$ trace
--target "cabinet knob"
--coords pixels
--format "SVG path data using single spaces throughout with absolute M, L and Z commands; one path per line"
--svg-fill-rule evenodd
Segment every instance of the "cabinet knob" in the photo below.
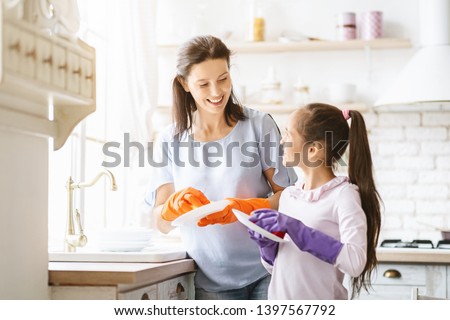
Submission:
M 10 45 L 9 48 L 11 51 L 15 51 L 20 52 L 21 48 L 20 46 L 20 42 L 19 41 L 15 42 L 16 43 Z
M 34 48 L 30 51 L 26 52 L 25 56 L 34 60 L 36 59 L 36 49 Z
M 393 269 L 389 269 L 387 270 L 383 273 L 383 275 L 384 277 L 389 278 L 401 278 L 401 273 L 397 270 Z
M 52 56 L 50 56 L 42 60 L 43 63 L 46 64 L 52 65 L 53 61 Z

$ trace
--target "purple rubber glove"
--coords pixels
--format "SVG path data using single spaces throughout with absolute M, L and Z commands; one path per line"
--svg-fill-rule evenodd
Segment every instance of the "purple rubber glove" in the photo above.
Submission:
M 279 243 L 269 239 L 258 233 L 250 229 L 247 229 L 251 239 L 255 241 L 259 247 L 260 251 L 261 258 L 266 262 L 273 266 L 278 250 Z M 250 216 L 249 220 L 256 224 L 264 229 L 269 229 L 272 227 L 267 223 L 271 222 L 263 219 L 251 219 L 254 217 Z M 263 211 L 267 210 L 272 211 L 268 209 L 260 209 L 256 211 Z
M 266 209 L 253 211 L 249 220 L 255 223 L 269 232 L 287 232 L 292 240 L 300 250 L 308 252 L 327 263 L 334 264 L 343 246 L 341 242 L 327 235 L 322 232 L 304 225 L 301 221 L 295 219 L 274 210 Z
M 276 242 L 272 240 L 266 238 L 260 234 L 252 230 L 248 229 L 248 233 L 249 233 L 251 239 L 255 241 L 259 247 L 261 257 L 264 261 L 273 266 L 278 250 L 278 242 Z

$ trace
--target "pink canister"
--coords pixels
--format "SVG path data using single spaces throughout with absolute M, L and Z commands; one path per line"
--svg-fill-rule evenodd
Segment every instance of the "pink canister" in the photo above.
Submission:
M 355 13 L 351 12 L 344 12 L 337 15 L 337 40 L 347 40 L 356 39 L 356 17 Z
M 361 13 L 360 28 L 360 38 L 366 40 L 381 38 L 383 35 L 383 13 L 380 11 L 372 11 L 368 12 Z

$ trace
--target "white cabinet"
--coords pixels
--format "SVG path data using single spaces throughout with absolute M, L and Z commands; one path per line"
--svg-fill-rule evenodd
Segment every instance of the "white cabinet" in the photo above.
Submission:
M 372 288 L 368 293 L 363 289 L 358 299 L 371 299 L 394 300 L 411 299 L 412 288 L 419 288 L 419 293 L 437 297 L 446 298 L 450 297 L 448 285 L 450 281 L 447 276 L 449 267 L 442 264 L 423 264 L 401 263 L 379 263 L 377 269 L 373 272 L 372 283 Z
M 31 23 L 2 14 L 0 9 L 0 43 L 1 47 L 0 62 L 0 126 L 11 127 L 15 123 L 20 123 L 20 128 L 13 128 L 29 133 L 54 138 L 54 150 L 59 149 L 77 124 L 96 109 L 95 92 L 95 49 L 78 39 L 70 40 L 41 30 Z M 48 114 L 53 114 L 53 118 L 49 119 Z M 53 105 L 53 112 L 48 111 Z
M 120 285 L 108 286 L 103 285 L 95 286 L 70 286 L 66 285 L 58 286 L 51 286 L 51 299 L 58 300 L 78 300 L 76 299 L 87 300 L 91 299 L 98 300 L 113 300 L 117 299 L 122 300 L 191 300 L 195 298 L 194 279 L 194 272 L 184 274 L 158 283 L 143 285 L 141 286 L 137 283 L 132 289 L 128 287 Z
M 447 298 L 449 298 L 450 300 L 450 266 L 447 266 L 447 279 L 446 283 L 447 287 Z
M 192 300 L 195 298 L 194 279 L 194 272 L 189 274 L 180 276 L 159 283 L 141 288 L 119 293 L 118 295 L 118 299 L 123 300 Z

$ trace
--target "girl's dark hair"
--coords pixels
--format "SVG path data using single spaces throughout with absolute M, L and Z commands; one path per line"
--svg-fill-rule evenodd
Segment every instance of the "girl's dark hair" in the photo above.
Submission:
M 349 113 L 351 120 L 350 128 L 340 109 L 334 106 L 318 103 L 312 103 L 297 111 L 298 126 L 297 130 L 306 142 L 325 142 L 326 165 L 331 166 L 340 161 L 349 143 L 350 144 L 348 166 L 348 171 L 350 182 L 358 186 L 363 211 L 365 212 L 368 227 L 367 232 L 367 260 L 363 271 L 360 276 L 352 279 L 352 298 L 358 295 L 362 287 L 367 291 L 370 287 L 371 274 L 377 263 L 376 252 L 381 223 L 381 199 L 375 185 L 372 170 L 372 161 L 365 123 L 361 114 L 357 111 L 351 110 Z
M 210 35 L 198 36 L 188 41 L 181 46 L 178 52 L 177 67 L 177 74 L 174 79 L 172 84 L 173 98 L 173 119 L 176 124 L 176 134 L 179 135 L 192 128 L 192 122 L 193 112 L 197 110 L 195 102 L 190 92 L 185 91 L 180 81 L 182 79 L 186 80 L 190 73 L 192 66 L 211 59 L 225 59 L 229 68 L 230 66 L 230 58 L 232 53 L 223 42 L 219 39 Z M 243 109 L 232 89 L 230 98 L 225 108 L 225 122 L 231 127 L 233 122 L 246 119 Z

